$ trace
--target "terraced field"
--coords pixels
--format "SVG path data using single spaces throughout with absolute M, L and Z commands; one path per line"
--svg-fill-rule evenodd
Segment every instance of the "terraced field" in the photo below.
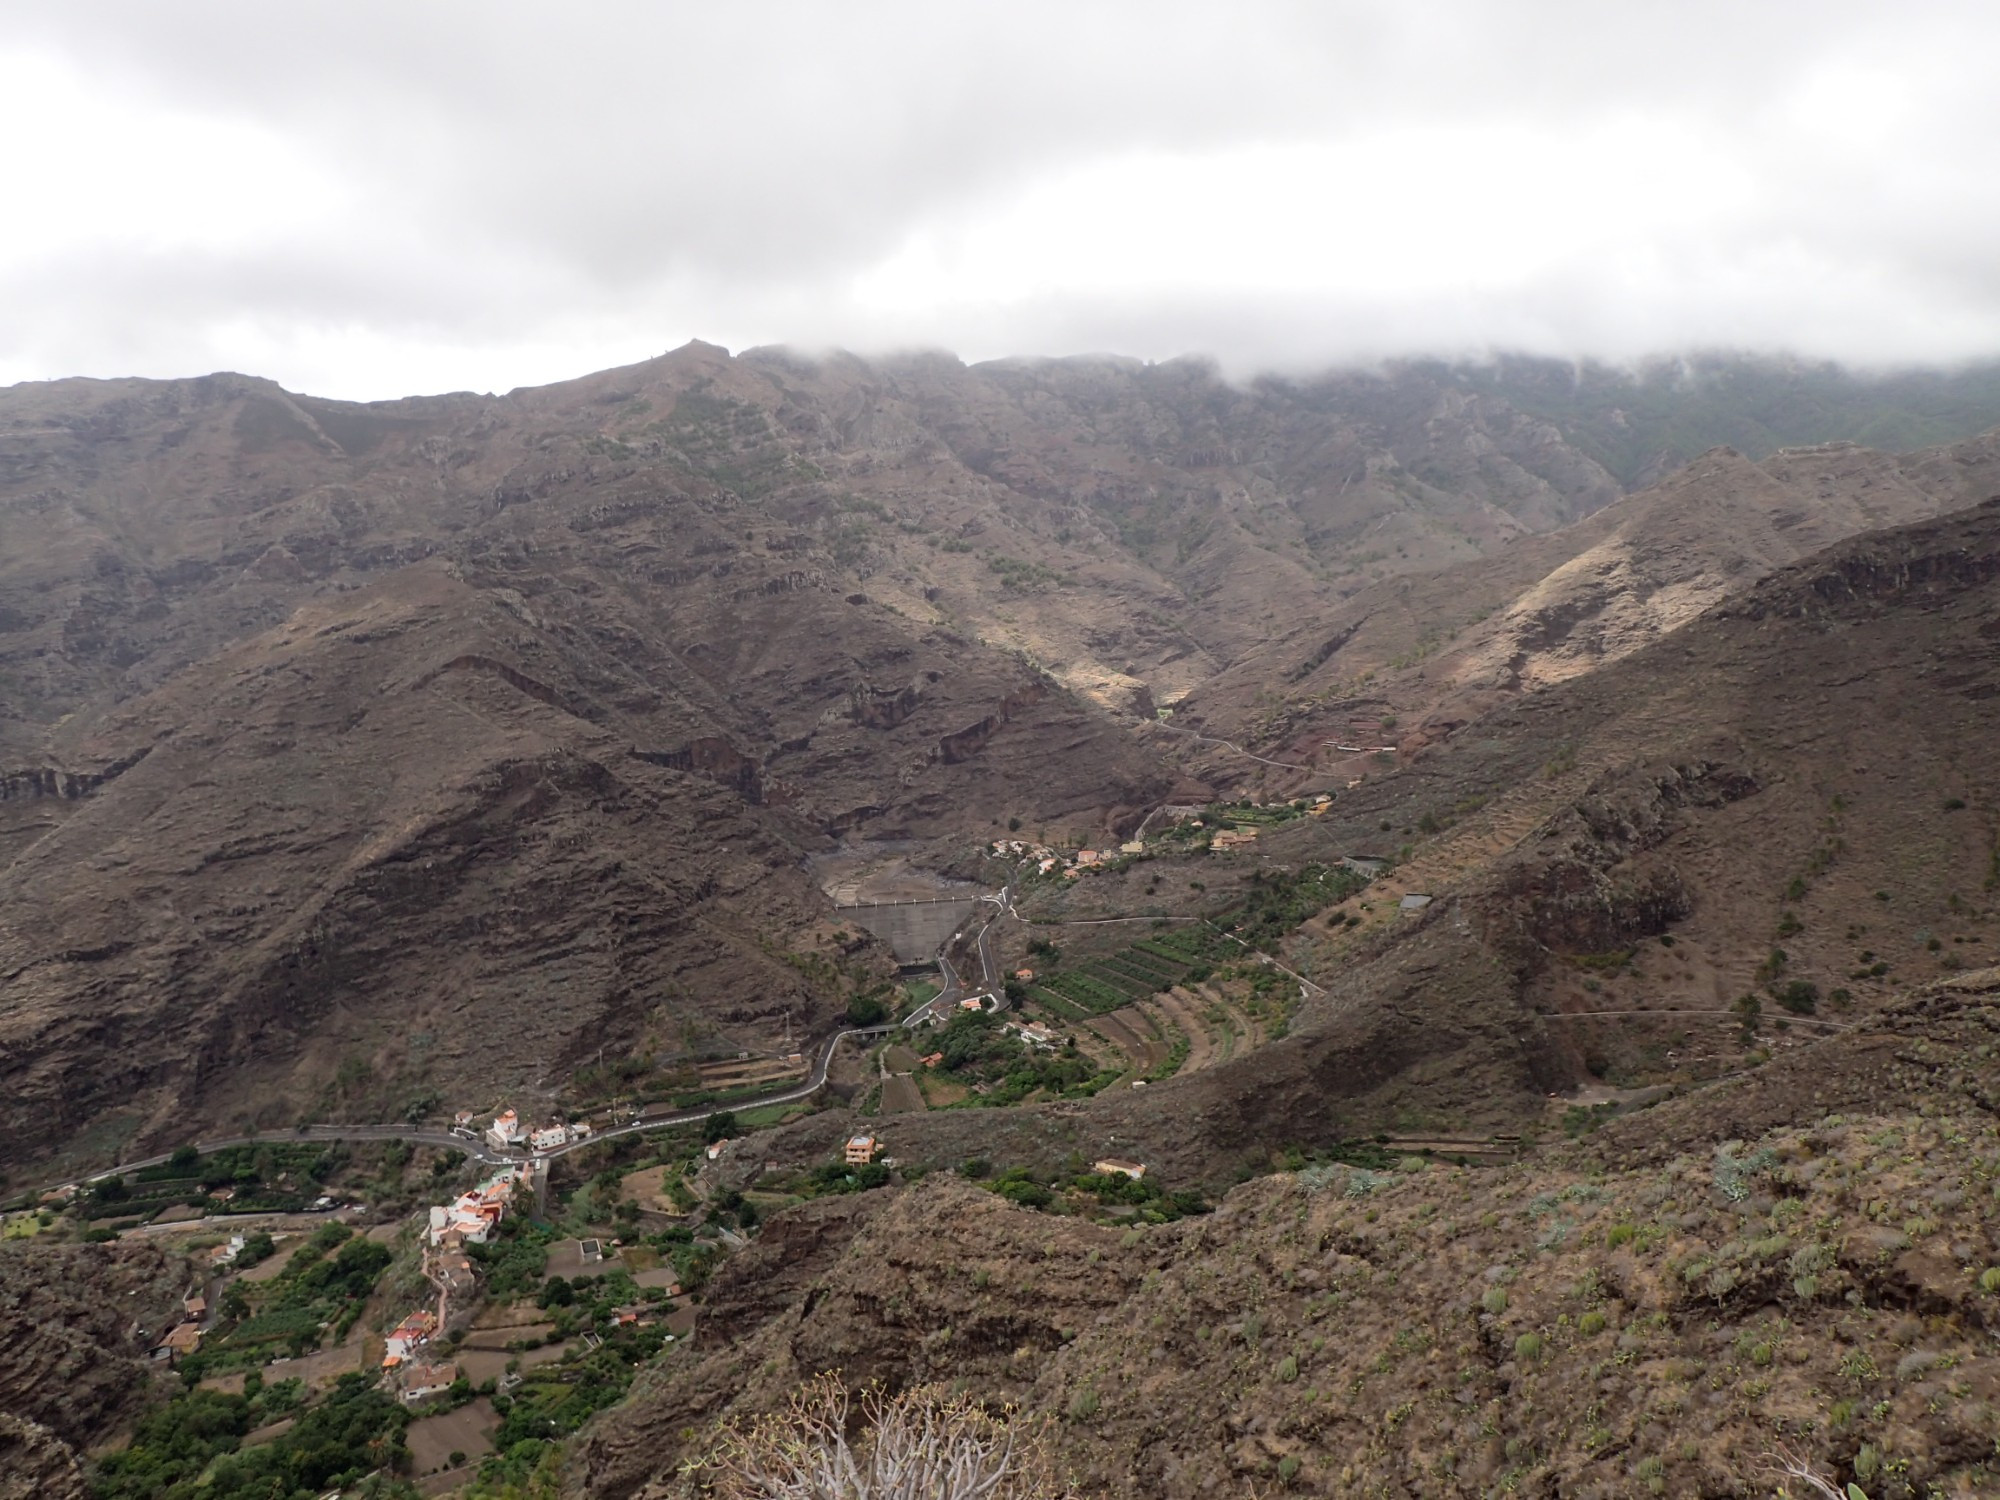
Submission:
M 1031 997 L 1055 1015 L 1071 1021 L 1109 1014 L 1178 985 L 1204 978 L 1216 963 L 1240 956 L 1241 947 L 1205 924 L 1194 924 L 1158 931 L 1106 957 L 1066 964 L 1045 974 L 1031 992 Z
M 1085 1048 L 1109 1066 L 1121 1062 L 1129 1075 L 1156 1074 L 1181 1048 L 1181 1061 L 1174 1074 L 1201 1071 L 1267 1041 L 1264 1029 L 1237 1004 L 1208 986 L 1173 986 L 1146 999 L 1094 1016 L 1061 1018 L 1069 1021 Z
M 1131 1072 L 1148 1073 L 1165 1060 L 1173 1044 L 1163 1032 L 1156 1017 L 1148 1007 L 1131 1006 L 1098 1017 L 1084 1024 L 1084 1028 L 1099 1037 L 1123 1055 Z

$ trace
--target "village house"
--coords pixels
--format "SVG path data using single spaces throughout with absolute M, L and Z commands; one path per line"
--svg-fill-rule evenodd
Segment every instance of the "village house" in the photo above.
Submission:
M 169 1331 L 153 1352 L 155 1358 L 163 1358 L 174 1361 L 192 1354 L 198 1349 L 202 1334 L 199 1325 L 193 1322 L 183 1322 Z
M 530 1169 L 507 1167 L 448 1205 L 433 1206 L 429 1211 L 428 1235 L 432 1246 L 451 1251 L 459 1250 L 464 1243 L 484 1243 L 492 1230 L 503 1219 L 517 1185 Z
M 1117 1158 L 1104 1158 L 1093 1163 L 1093 1172 L 1101 1176 L 1122 1175 L 1137 1182 L 1143 1178 L 1147 1170 L 1145 1164 Z
M 940 1051 L 924 1056 L 920 1061 L 924 1067 L 934 1068 L 944 1060 L 944 1054 Z
M 878 1142 L 873 1135 L 855 1135 L 847 1141 L 844 1150 L 844 1160 L 846 1165 L 865 1165 L 872 1162 L 878 1149 Z
M 463 1110 L 455 1113 L 453 1117 L 453 1130 L 467 1130 L 472 1126 L 476 1117 L 474 1111 L 468 1110 Z
M 431 1363 L 413 1364 L 404 1374 L 401 1398 L 405 1403 L 413 1403 L 446 1394 L 459 1377 L 458 1365 L 449 1362 Z
M 713 1161 L 719 1159 L 731 1142 L 727 1137 L 710 1143 L 705 1150 L 706 1160 Z
M 1017 1033 L 1024 1042 L 1036 1048 L 1053 1049 L 1059 1045 L 1060 1037 L 1041 1021 L 1008 1022 L 1004 1030 Z
M 566 1145 L 570 1138 L 567 1126 L 562 1123 L 557 1123 L 535 1130 L 530 1134 L 529 1143 L 532 1149 L 537 1152 L 547 1151 Z
M 386 1337 L 383 1364 L 385 1368 L 392 1367 L 412 1358 L 421 1347 L 428 1343 L 437 1330 L 437 1317 L 427 1308 L 420 1308 L 407 1315 Z
M 205 1297 L 199 1294 L 190 1294 L 184 1298 L 183 1304 L 184 1312 L 187 1318 L 199 1321 L 207 1312 L 207 1303 Z
M 463 1295 L 471 1291 L 476 1285 L 476 1276 L 472 1261 L 461 1253 L 446 1252 L 437 1262 L 437 1275 L 445 1290 L 450 1294 Z
M 232 1264 L 245 1247 L 247 1239 L 242 1235 L 233 1235 L 226 1244 L 215 1246 L 211 1252 L 211 1263 L 218 1266 Z
M 1211 836 L 1210 845 L 1212 853 L 1248 845 L 1256 841 L 1258 830 L 1254 828 L 1236 830 L 1219 830 Z
M 1023 982 L 1031 982 L 1035 976 L 1035 971 L 1031 968 L 1021 968 L 1014 971 L 1014 977 Z
M 488 1143 L 496 1149 L 505 1149 L 519 1145 L 523 1138 L 523 1131 L 516 1111 L 509 1109 L 496 1116 L 492 1124 L 485 1133 Z

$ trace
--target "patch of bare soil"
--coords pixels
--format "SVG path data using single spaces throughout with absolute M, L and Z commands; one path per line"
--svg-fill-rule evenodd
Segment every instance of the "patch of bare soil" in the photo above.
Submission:
M 272 1361 L 263 1367 L 264 1378 L 268 1383 L 293 1378 L 302 1379 L 310 1390 L 329 1386 L 342 1375 L 362 1369 L 364 1364 L 365 1338 L 358 1329 L 346 1343 L 296 1358 Z
M 1145 1072 L 1166 1056 L 1168 1044 L 1155 1035 L 1152 1021 L 1138 1006 L 1126 1006 L 1081 1024 L 1105 1040 L 1125 1058 L 1131 1071 Z
M 241 1280 L 254 1283 L 269 1281 L 281 1274 L 293 1256 L 305 1242 L 306 1236 L 296 1235 L 279 1239 L 274 1254 L 238 1274 Z
M 475 1460 L 492 1450 L 492 1435 L 497 1429 L 499 1420 L 489 1399 L 481 1397 L 449 1412 L 419 1418 L 408 1426 L 405 1436 L 414 1472 L 420 1476 L 447 1468 L 451 1453 L 462 1453 L 466 1460 Z
M 927 1108 L 923 1094 L 913 1079 L 906 1074 L 890 1075 L 882 1083 L 881 1112 L 887 1114 L 921 1112 Z

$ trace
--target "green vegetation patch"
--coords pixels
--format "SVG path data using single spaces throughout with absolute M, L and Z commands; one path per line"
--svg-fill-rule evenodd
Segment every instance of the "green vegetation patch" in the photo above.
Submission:
M 998 1017 L 982 1012 L 960 1012 L 936 1035 L 931 1046 L 942 1056 L 936 1070 L 972 1086 L 974 1092 L 948 1108 L 1005 1106 L 1031 1099 L 1082 1098 L 1096 1093 L 1120 1075 L 1117 1070 L 1102 1070 L 1070 1040 L 1055 1051 L 1034 1047 L 1004 1028 Z
M 378 1470 L 396 1470 L 409 1462 L 403 1439 L 409 1418 L 400 1405 L 360 1374 L 343 1375 L 324 1399 L 297 1415 L 294 1425 L 269 1443 L 243 1450 L 242 1438 L 262 1426 L 300 1411 L 301 1386 L 296 1380 L 264 1386 L 253 1373 L 240 1396 L 194 1388 L 144 1417 L 129 1447 L 100 1461 L 89 1481 L 93 1500 L 310 1500 L 353 1483 Z
M 282 1351 L 297 1357 L 319 1347 L 329 1329 L 337 1340 L 347 1335 L 394 1256 L 387 1247 L 356 1236 L 345 1224 L 327 1223 L 318 1228 L 275 1278 L 265 1283 L 233 1282 L 219 1309 L 223 1324 L 203 1348 L 182 1363 L 197 1378 L 206 1371 L 264 1362 Z

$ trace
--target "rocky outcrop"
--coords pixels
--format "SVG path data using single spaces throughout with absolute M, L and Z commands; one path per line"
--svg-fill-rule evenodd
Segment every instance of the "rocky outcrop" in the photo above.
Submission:
M 970 1185 L 942 1176 L 909 1193 L 861 1195 L 878 1201 L 852 1210 L 821 1201 L 777 1217 L 765 1232 L 800 1255 L 760 1252 L 740 1271 L 732 1269 L 697 1324 L 695 1358 L 643 1374 L 626 1406 L 592 1428 L 570 1461 L 571 1482 L 583 1493 L 626 1500 L 665 1494 L 690 1436 L 705 1432 L 718 1413 L 776 1409 L 796 1385 L 826 1370 L 857 1384 L 878 1382 L 890 1391 L 933 1382 L 959 1382 L 996 1402 L 1025 1397 L 1069 1340 L 1103 1320 L 1161 1260 L 1161 1242 L 1142 1249 L 1115 1231 L 1028 1214 Z
M 95 772 L 73 772 L 51 767 L 0 773 L 0 802 L 45 797 L 74 801 L 87 796 L 143 760 L 151 747 L 143 747 Z
M 1023 710 L 1044 700 L 1050 692 L 1046 683 L 1036 682 L 1009 693 L 995 710 L 974 724 L 940 738 L 936 754 L 947 764 L 957 764 L 977 756 L 987 745 L 997 731 Z
M 0 1408 L 0 1500 L 84 1500 L 87 1493 L 83 1470 L 76 1450 L 43 1425 Z
M 75 1484 L 75 1455 L 101 1440 L 114 1424 L 135 1414 L 153 1391 L 154 1370 L 147 1352 L 178 1316 L 190 1273 L 182 1259 L 145 1241 L 89 1246 L 41 1245 L 32 1240 L 0 1242 L 0 1412 L 14 1424 L 0 1427 L 0 1491 L 24 1474 L 40 1472 L 58 1487 Z
M 676 750 L 664 751 L 633 750 L 632 754 L 640 760 L 705 777 L 731 789 L 753 806 L 764 801 L 761 767 L 755 760 L 739 751 L 724 738 L 710 736 L 699 738 Z

